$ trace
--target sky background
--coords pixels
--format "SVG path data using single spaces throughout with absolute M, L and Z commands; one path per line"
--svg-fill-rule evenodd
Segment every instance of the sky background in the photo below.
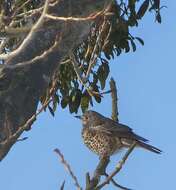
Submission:
M 163 155 L 157 155 L 142 149 L 135 149 L 121 171 L 115 178 L 118 183 L 136 190 L 159 190 L 174 189 L 175 186 L 176 154 L 175 146 L 176 142 L 176 122 L 175 118 L 176 102 L 176 62 L 175 64 L 176 50 L 175 46 L 176 38 L 176 30 L 175 15 L 176 1 L 170 0 L 166 1 L 162 0 L 162 4 L 167 5 L 168 8 L 162 10 L 162 15 L 163 21 L 161 25 L 155 23 L 152 14 L 148 13 L 140 24 L 138 28 L 132 30 L 132 33 L 143 38 L 146 44 L 142 47 L 139 43 L 136 53 L 121 54 L 123 55 L 111 61 L 111 74 L 117 82 L 119 102 L 119 121 L 133 128 L 135 132 L 144 137 L 149 139 L 150 143 L 162 149 Z M 69 163 L 82 186 L 85 184 L 85 173 L 89 171 L 92 174 L 98 162 L 98 157 L 95 155 L 84 146 L 81 137 L 81 122 L 72 116 L 67 109 L 63 110 L 59 108 L 54 119 L 49 113 L 42 113 L 33 126 L 31 131 L 22 135 L 30 138 L 23 142 L 16 143 L 6 157 L 0 164 L 0 185 L 2 190 L 58 190 L 63 180 L 66 180 L 65 190 L 71 190 L 76 189 L 71 178 L 58 159 L 57 155 L 52 150 L 56 148 L 60 149 Z M 107 116 L 111 116 L 111 100 L 110 95 L 106 95 L 101 104 L 95 104 L 93 109 Z M 116 164 L 122 156 L 123 152 L 120 154 L 112 156 L 108 171 L 112 171 Z M 115 190 L 114 186 L 107 186 L 104 190 Z

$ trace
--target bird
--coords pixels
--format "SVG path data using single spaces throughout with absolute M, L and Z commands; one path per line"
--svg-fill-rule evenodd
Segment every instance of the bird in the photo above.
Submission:
M 104 116 L 97 112 L 96 111 L 88 110 L 89 111 L 85 111 L 83 115 L 79 116 L 79 115 L 75 116 L 76 118 L 81 119 L 83 127 L 82 130 L 82 136 L 84 143 L 89 149 L 95 153 L 101 158 L 105 157 L 109 157 L 114 154 L 117 153 L 124 148 L 128 148 L 134 143 L 136 143 L 136 147 L 140 147 L 155 153 L 160 154 L 161 154 L 162 151 L 158 148 L 147 143 L 149 142 L 149 141 L 133 132 L 132 128 L 131 128 L 126 125 L 122 124 Z

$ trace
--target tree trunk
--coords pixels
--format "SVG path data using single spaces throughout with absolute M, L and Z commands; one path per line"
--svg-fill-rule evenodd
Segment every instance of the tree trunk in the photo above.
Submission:
M 60 62 L 79 44 L 88 36 L 93 20 L 88 19 L 79 21 L 73 20 L 56 20 L 46 17 L 46 13 L 52 15 L 59 17 L 68 17 L 85 18 L 97 13 L 97 12 L 102 10 L 107 4 L 107 0 L 71 0 L 59 1 L 58 2 L 51 4 L 47 7 L 45 5 L 46 12 L 42 14 L 40 18 L 31 30 L 19 48 L 10 54 L 4 65 L 0 65 L 0 161 L 4 158 L 23 131 L 28 129 L 22 128 L 29 118 L 35 114 L 41 96 L 46 89 L 55 71 L 58 67 Z M 30 128 L 32 121 L 28 127 Z

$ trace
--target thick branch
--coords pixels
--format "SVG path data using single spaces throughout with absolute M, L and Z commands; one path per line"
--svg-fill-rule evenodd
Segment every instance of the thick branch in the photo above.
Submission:
M 109 163 L 110 162 L 109 157 L 103 157 L 105 158 L 101 158 L 99 163 L 94 173 L 94 175 L 90 180 L 90 177 L 88 173 L 86 175 L 86 190 L 93 190 L 98 184 L 100 180 L 100 178 L 103 174 L 104 176 L 106 172 L 105 172 L 107 167 Z

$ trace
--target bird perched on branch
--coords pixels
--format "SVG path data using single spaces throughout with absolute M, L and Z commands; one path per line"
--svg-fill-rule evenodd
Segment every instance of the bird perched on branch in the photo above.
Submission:
M 101 157 L 107 157 L 112 155 L 117 152 L 123 148 L 127 148 L 130 147 L 135 141 L 137 147 L 141 147 L 155 153 L 159 154 L 163 151 L 151 145 L 147 144 L 148 140 L 134 133 L 132 129 L 129 127 L 120 123 L 114 121 L 94 111 L 87 111 L 81 116 L 74 116 L 77 118 L 81 119 L 83 124 L 82 135 L 84 142 L 90 150 L 91 150 Z

